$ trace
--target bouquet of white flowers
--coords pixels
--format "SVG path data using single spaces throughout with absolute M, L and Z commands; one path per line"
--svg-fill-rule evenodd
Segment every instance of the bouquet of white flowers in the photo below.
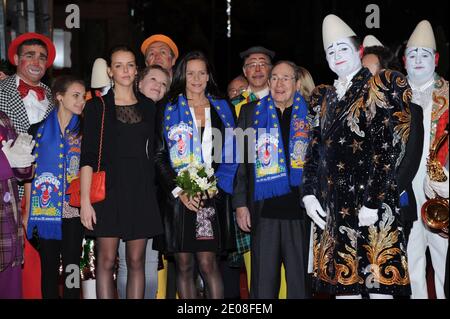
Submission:
M 176 178 L 176 183 L 178 187 L 182 188 L 184 193 L 186 193 L 189 197 L 200 196 L 202 199 L 202 204 L 197 213 L 196 224 L 196 239 L 201 240 L 209 240 L 214 239 L 213 227 L 212 224 L 215 214 L 214 200 L 210 200 L 218 193 L 217 180 L 213 168 L 206 168 L 203 164 L 196 162 L 192 162 L 186 167 L 180 170 Z
M 192 162 L 186 167 L 180 170 L 176 178 L 176 183 L 190 198 L 200 193 L 204 194 L 208 194 L 209 198 L 214 197 L 218 190 L 217 187 L 217 179 L 214 173 L 214 168 L 206 168 L 203 164 L 196 162 Z

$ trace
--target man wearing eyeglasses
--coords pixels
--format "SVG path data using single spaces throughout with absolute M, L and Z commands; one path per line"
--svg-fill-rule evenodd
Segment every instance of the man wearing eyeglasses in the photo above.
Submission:
M 235 106 L 236 114 L 239 115 L 241 108 L 244 104 L 261 99 L 269 94 L 268 82 L 268 78 L 272 65 L 272 60 L 276 53 L 261 46 L 254 46 L 240 53 L 240 57 L 244 60 L 243 69 L 243 73 L 249 83 L 249 85 L 245 92 L 236 98 L 232 100 L 232 104 Z
M 26 33 L 13 40 L 8 49 L 8 58 L 11 64 L 16 65 L 16 74 L 10 76 L 0 82 L 0 110 L 6 113 L 11 120 L 15 128 L 18 133 L 26 133 L 31 124 L 37 123 L 43 120 L 50 112 L 53 108 L 50 89 L 40 81 L 47 70 L 53 64 L 56 54 L 54 45 L 50 39 L 43 35 L 35 33 Z
M 306 279 L 306 258 L 305 253 L 308 237 L 305 222 L 305 212 L 299 201 L 304 159 L 309 141 L 309 127 L 307 119 L 307 104 L 303 97 L 296 91 L 297 67 L 292 61 L 279 61 L 274 65 L 269 77 L 269 95 L 258 101 L 252 102 L 243 107 L 239 118 L 238 127 L 247 133 L 254 131 L 254 135 L 245 135 L 240 149 L 244 151 L 244 163 L 240 164 L 237 172 L 233 197 L 233 207 L 236 211 L 237 224 L 241 230 L 251 234 L 251 277 L 250 298 L 276 299 L 279 295 L 282 262 L 286 269 L 287 298 L 307 298 Z M 253 154 L 251 150 L 257 150 Z
M 228 97 L 231 101 L 232 100 L 238 97 L 238 96 L 246 91 L 248 87 L 248 82 L 246 78 L 241 74 L 242 75 L 239 75 L 231 81 L 228 85 L 227 90 Z
M 249 103 L 263 98 L 269 94 L 268 83 L 269 74 L 272 66 L 272 60 L 276 53 L 261 46 L 253 46 L 246 50 L 241 52 L 240 56 L 243 61 L 243 66 L 242 68 L 244 77 L 247 79 L 248 83 L 244 91 L 239 94 L 238 96 L 231 99 L 231 103 L 235 106 L 236 115 L 239 117 L 240 111 L 243 106 Z M 235 227 L 237 244 L 237 254 L 233 254 L 233 264 L 240 264 L 242 257 L 244 260 L 247 273 L 248 281 L 250 283 L 251 264 L 250 259 L 250 234 L 244 232 L 237 227 Z

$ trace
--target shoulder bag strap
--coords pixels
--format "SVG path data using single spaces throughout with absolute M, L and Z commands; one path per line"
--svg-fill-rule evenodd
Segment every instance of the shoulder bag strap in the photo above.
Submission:
M 98 162 L 97 171 L 98 172 L 100 171 L 100 167 L 102 152 L 103 138 L 104 128 L 105 110 L 105 104 L 104 100 L 102 96 L 99 96 L 100 100 L 101 100 L 103 109 L 102 114 L 101 129 L 100 133 L 99 152 Z

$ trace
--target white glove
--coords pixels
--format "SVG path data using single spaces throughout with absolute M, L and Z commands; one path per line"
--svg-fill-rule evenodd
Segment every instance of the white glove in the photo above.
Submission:
M 447 179 L 447 180 L 443 182 L 431 181 L 427 173 L 426 177 L 425 175 L 424 186 L 424 191 L 428 198 L 435 198 L 436 196 L 435 194 L 443 198 L 448 198 L 449 196 L 449 173 L 445 167 L 443 167 L 444 174 L 446 175 Z
M 15 144 L 14 147 L 16 147 L 16 146 L 22 149 L 25 153 L 30 154 L 31 154 L 33 150 L 35 145 L 35 141 L 33 140 L 33 136 L 26 133 L 19 133 L 19 134 L 14 143 Z
M 32 138 L 32 136 L 27 134 L 21 133 L 17 138 L 15 142 L 12 139 L 6 141 L 2 141 L 2 150 L 7 158 L 11 168 L 25 168 L 30 166 L 34 162 L 35 158 L 31 153 L 33 149 L 35 143 Z M 14 145 L 12 147 L 13 141 Z
M 307 195 L 302 198 L 307 214 L 314 222 L 319 227 L 323 230 L 325 227 L 326 223 L 324 219 L 327 215 L 323 209 L 321 205 L 317 199 L 314 195 Z
M 359 226 L 370 226 L 374 224 L 378 221 L 378 209 L 371 209 L 364 206 L 359 210 L 358 216 L 359 222 Z

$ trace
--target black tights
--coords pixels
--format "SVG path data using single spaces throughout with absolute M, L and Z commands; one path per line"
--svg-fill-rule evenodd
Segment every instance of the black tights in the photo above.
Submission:
M 196 255 L 200 272 L 206 284 L 209 299 L 223 299 L 223 284 L 221 275 L 216 258 L 216 254 L 213 252 L 197 252 Z M 180 299 L 197 299 L 197 294 L 194 277 L 194 253 L 175 253 L 177 276 L 177 287 Z
M 98 299 L 112 299 L 116 297 L 113 275 L 115 268 L 119 238 L 104 238 L 97 238 L 97 249 L 98 255 L 96 273 L 96 291 Z M 126 259 L 128 272 L 127 273 L 127 291 L 126 293 L 127 299 L 143 299 L 144 295 L 145 281 L 145 250 L 148 239 L 131 240 L 126 242 Z

